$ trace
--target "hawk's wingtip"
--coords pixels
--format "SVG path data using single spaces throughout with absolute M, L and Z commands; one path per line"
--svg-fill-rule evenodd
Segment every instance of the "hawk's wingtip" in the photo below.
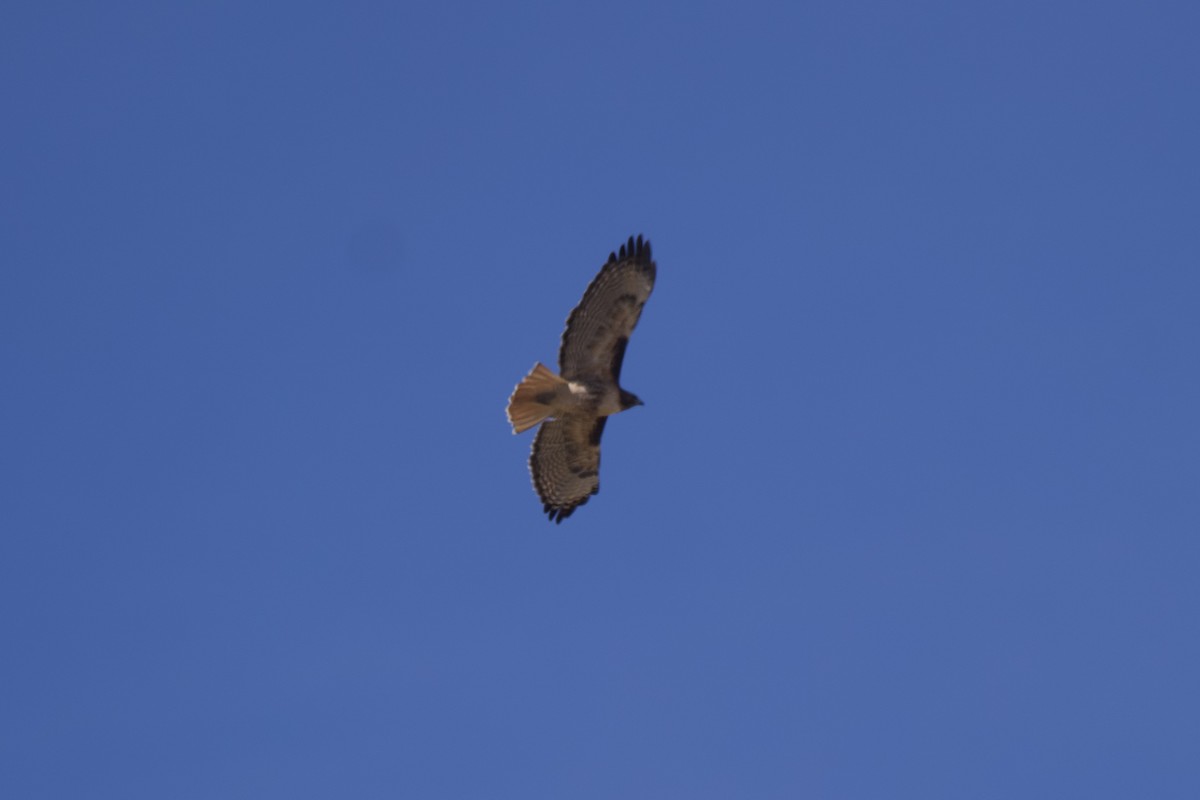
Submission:
M 621 245 L 618 251 L 610 252 L 609 263 L 628 258 L 641 258 L 647 260 L 651 259 L 651 242 L 640 233 L 635 236 L 630 235 L 626 242 Z

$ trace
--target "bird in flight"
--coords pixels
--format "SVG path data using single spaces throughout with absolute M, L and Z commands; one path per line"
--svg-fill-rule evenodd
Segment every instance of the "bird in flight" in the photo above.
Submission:
M 599 490 L 600 441 L 608 416 L 644 404 L 637 396 L 619 387 L 619 377 L 628 341 L 654 286 L 656 271 L 649 244 L 639 234 L 611 254 L 567 320 L 559 351 L 559 375 L 539 362 L 517 386 L 508 401 L 507 415 L 516 435 L 541 424 L 533 442 L 529 465 L 534 487 L 549 518 L 559 524 Z

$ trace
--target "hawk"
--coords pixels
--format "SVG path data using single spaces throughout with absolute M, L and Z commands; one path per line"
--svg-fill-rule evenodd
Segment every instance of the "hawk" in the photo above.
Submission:
M 600 441 L 608 416 L 644 403 L 639 398 L 619 386 L 619 378 L 628 340 L 652 291 L 657 273 L 650 246 L 639 234 L 611 254 L 567 320 L 560 347 L 558 375 L 539 362 L 517 386 L 508 401 L 507 414 L 515 435 L 541 424 L 534 439 L 529 464 L 533 485 L 549 518 L 559 524 L 599 490 Z

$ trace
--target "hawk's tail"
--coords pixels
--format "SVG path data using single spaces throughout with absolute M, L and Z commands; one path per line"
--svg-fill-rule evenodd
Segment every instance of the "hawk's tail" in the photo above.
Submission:
M 565 379 L 561 378 L 539 362 L 535 364 L 531 371 L 516 387 L 509 400 L 507 415 L 516 435 L 539 424 L 554 413 L 552 402 L 560 387 L 567 383 Z

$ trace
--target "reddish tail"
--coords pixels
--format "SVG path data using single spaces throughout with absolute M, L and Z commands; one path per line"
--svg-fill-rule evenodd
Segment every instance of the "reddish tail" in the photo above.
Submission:
M 553 400 L 561 387 L 567 383 L 564 379 L 554 373 L 541 363 L 537 363 L 530 372 L 516 387 L 509 400 L 507 415 L 516 435 L 539 424 L 554 413 Z

